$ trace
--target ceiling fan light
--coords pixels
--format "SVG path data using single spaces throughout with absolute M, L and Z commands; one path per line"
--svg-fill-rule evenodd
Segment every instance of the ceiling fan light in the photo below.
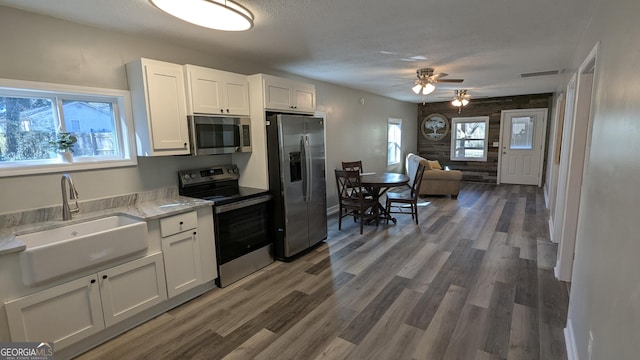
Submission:
M 420 84 L 416 84 L 413 88 L 412 86 L 412 91 L 416 94 L 420 94 L 420 93 L 422 89 L 422 85 Z
M 466 106 L 469 102 L 469 100 L 467 99 L 462 99 L 461 102 L 462 106 Z
M 426 83 L 422 89 L 422 95 L 427 95 L 431 93 L 435 90 L 435 86 L 432 84 L 431 83 Z
M 458 99 L 457 98 L 453 100 L 452 103 L 453 106 L 459 107 L 463 105 L 463 102 L 462 102 Z
M 227 31 L 242 31 L 247 30 L 253 27 L 253 14 L 247 9 L 231 0 L 148 0 L 154 5 L 165 12 L 180 19 L 196 25 L 212 29 Z

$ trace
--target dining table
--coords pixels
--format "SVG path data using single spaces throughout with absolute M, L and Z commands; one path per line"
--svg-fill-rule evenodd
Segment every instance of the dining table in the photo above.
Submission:
M 374 210 L 379 220 L 391 220 L 395 225 L 396 219 L 386 212 L 385 208 L 379 201 L 382 195 L 384 195 L 390 188 L 406 185 L 408 185 L 410 178 L 406 174 L 386 172 L 384 173 L 365 173 L 361 174 L 361 184 L 375 200 L 378 206 Z

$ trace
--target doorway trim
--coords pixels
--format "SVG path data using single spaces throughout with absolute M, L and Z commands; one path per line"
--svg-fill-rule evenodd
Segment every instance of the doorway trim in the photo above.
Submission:
M 574 109 L 572 117 L 572 128 L 568 150 L 570 155 L 567 167 L 566 189 L 559 189 L 558 195 L 562 194 L 559 190 L 564 190 L 564 214 L 557 214 L 562 216 L 561 231 L 555 231 L 560 234 L 557 261 L 554 271 L 557 278 L 562 281 L 571 282 L 573 263 L 580 221 L 580 210 L 583 186 L 583 180 L 588 169 L 594 112 L 593 107 L 597 84 L 597 76 L 599 43 L 596 44 L 578 69 L 577 77 Z

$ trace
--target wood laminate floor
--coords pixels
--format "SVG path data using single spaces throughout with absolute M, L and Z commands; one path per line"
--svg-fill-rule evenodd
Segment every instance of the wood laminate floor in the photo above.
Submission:
M 359 235 L 359 225 L 350 218 L 344 218 L 342 231 L 337 231 L 337 217 L 330 217 L 328 240 L 312 251 L 291 263 L 278 262 L 224 289 L 215 289 L 144 324 L 82 355 L 80 359 L 540 359 L 566 359 L 563 335 L 568 301 L 567 285 L 554 279 L 552 268 L 555 263 L 556 245 L 549 241 L 542 189 L 532 186 L 477 184 L 465 183 L 457 201 L 446 197 L 427 197 L 428 205 L 420 207 L 420 226 L 413 225 L 410 215 L 397 215 L 398 224 L 365 226 L 365 234 Z

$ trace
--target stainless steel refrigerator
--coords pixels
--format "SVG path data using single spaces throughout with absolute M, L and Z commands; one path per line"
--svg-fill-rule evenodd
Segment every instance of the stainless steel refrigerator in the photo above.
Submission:
M 274 201 L 274 255 L 276 259 L 288 261 L 327 238 L 326 180 L 325 169 L 324 119 L 309 116 L 276 114 L 267 114 L 267 134 L 269 185 Z

